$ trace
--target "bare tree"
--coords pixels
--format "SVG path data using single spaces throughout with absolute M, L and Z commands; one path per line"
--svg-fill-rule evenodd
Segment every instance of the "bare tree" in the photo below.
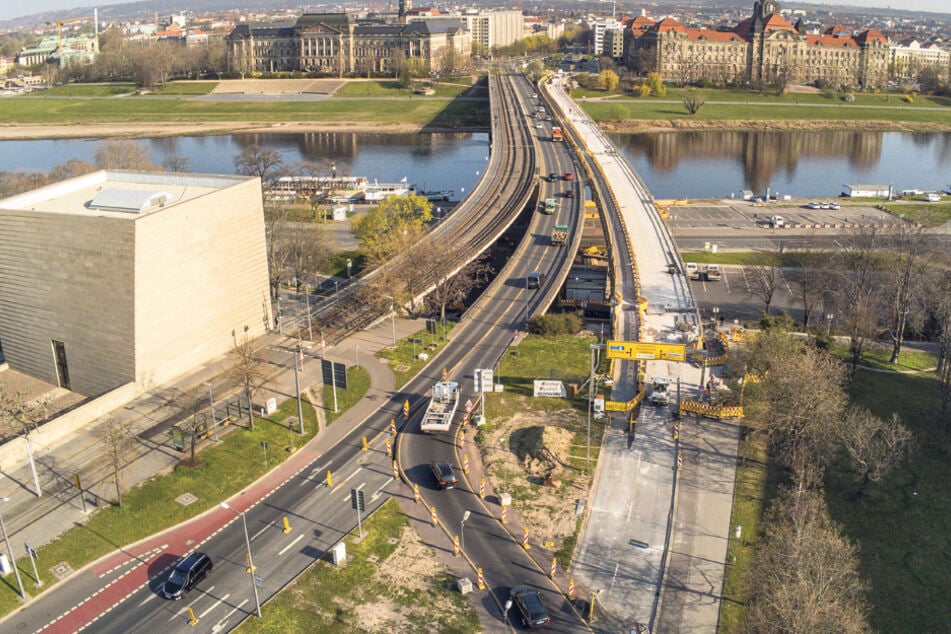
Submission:
M 428 265 L 435 279 L 435 287 L 429 297 L 430 303 L 438 308 L 441 322 L 446 320 L 446 307 L 454 302 L 459 302 L 466 298 L 475 287 L 482 283 L 492 270 L 485 257 L 478 258 L 461 267 L 461 263 L 466 258 L 462 247 L 454 247 L 434 249 Z
M 870 632 L 867 616 L 869 610 L 865 597 L 867 588 L 858 570 L 858 550 L 843 534 L 842 528 L 831 519 L 821 491 L 809 489 L 792 489 L 784 492 L 768 513 L 763 532 L 765 537 L 757 552 L 749 583 L 752 594 L 743 631 L 749 633 L 800 632 L 837 632 L 847 634 Z
M 264 385 L 266 378 L 263 364 L 256 356 L 253 344 L 245 333 L 243 341 L 234 345 L 235 364 L 232 368 L 231 373 L 234 379 L 241 384 L 248 402 L 249 429 L 254 430 L 254 411 L 253 398 L 255 393 Z
M 896 413 L 887 421 L 880 419 L 864 408 L 852 406 L 848 409 L 838 428 L 838 441 L 845 451 L 861 485 L 858 493 L 859 499 L 864 495 L 865 489 L 870 482 L 878 482 L 901 464 L 913 447 L 914 438 L 910 429 L 901 423 Z
M 774 295 L 781 280 L 781 273 L 778 256 L 771 253 L 766 264 L 747 267 L 746 272 L 749 285 L 749 294 L 756 297 L 764 302 L 764 314 L 768 315 Z
M 921 309 L 923 302 L 924 282 L 926 266 L 927 239 L 922 229 L 905 222 L 893 224 L 885 234 L 886 246 L 884 294 L 887 293 L 889 308 L 886 329 L 892 342 L 891 363 L 897 363 L 899 358 L 906 328 L 912 325 L 920 325 L 920 317 L 925 313 Z
M 267 186 L 277 179 L 281 174 L 284 164 L 283 158 L 280 153 L 273 149 L 255 145 L 251 145 L 240 152 L 233 160 L 236 171 L 240 174 L 259 177 L 263 185 Z
M 103 142 L 98 145 L 94 153 L 96 167 L 100 169 L 119 169 L 143 171 L 153 171 L 158 169 L 157 165 L 151 161 L 147 148 L 135 141 L 127 139 L 117 139 Z
M 163 162 L 163 166 L 167 172 L 183 172 L 187 170 L 189 159 L 188 157 L 180 156 L 168 156 Z
M 122 469 L 126 465 L 130 453 L 133 447 L 133 438 L 125 423 L 117 419 L 112 418 L 107 421 L 104 435 L 105 447 L 113 473 L 116 490 L 117 505 L 122 507 Z
M 821 303 L 826 289 L 824 284 L 825 278 L 824 273 L 826 269 L 826 257 L 823 253 L 815 251 L 802 251 L 797 254 L 796 258 L 800 269 L 801 279 L 798 289 L 799 295 L 798 299 L 803 309 L 803 326 L 808 329 L 812 314 Z
M 327 231 L 319 227 L 301 223 L 288 224 L 286 233 L 288 256 L 287 262 L 294 276 L 297 293 L 300 293 L 306 280 L 313 277 L 330 254 L 330 238 Z
M 266 247 L 269 272 L 269 279 L 272 299 L 277 299 L 280 286 L 285 277 L 287 265 L 291 255 L 289 236 L 293 234 L 288 217 L 287 207 L 282 206 L 270 206 L 265 209 L 264 218 Z
M 683 97 L 683 103 L 689 115 L 693 115 L 697 114 L 705 104 L 705 101 L 700 94 L 690 91 L 692 92 L 685 93 Z
M 940 418 L 946 436 L 951 435 L 951 271 L 946 265 L 933 270 L 929 285 L 933 290 L 928 296 L 928 309 L 934 330 L 934 337 L 939 346 L 937 368 L 939 398 L 941 405 Z
M 849 337 L 850 378 L 854 376 L 866 343 L 879 332 L 878 316 L 882 314 L 880 287 L 881 277 L 878 267 L 879 258 L 877 252 L 880 242 L 876 229 L 867 230 L 863 229 L 852 234 L 835 255 L 833 278 L 830 282 L 831 294 L 842 324 Z

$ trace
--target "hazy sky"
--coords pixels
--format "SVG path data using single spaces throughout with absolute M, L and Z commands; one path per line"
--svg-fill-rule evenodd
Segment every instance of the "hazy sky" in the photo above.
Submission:
M 129 1 L 127 0 L 0 0 L 0 20 L 23 16 L 45 11 L 69 9 L 80 7 L 88 7 L 91 15 L 92 8 Z M 950 13 L 951 9 L 947 0 L 838 0 L 835 4 L 858 6 L 903 8 L 909 10 L 917 10 Z M 624 5 L 630 4 L 629 0 L 623 0 Z M 752 7 L 753 1 L 748 3 Z M 294 3 L 288 2 L 289 6 Z

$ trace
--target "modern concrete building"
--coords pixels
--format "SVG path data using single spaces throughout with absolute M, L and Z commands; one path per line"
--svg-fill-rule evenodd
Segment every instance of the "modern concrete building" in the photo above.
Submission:
M 473 45 L 480 45 L 486 52 L 498 47 L 509 46 L 523 39 L 525 34 L 524 16 L 520 10 L 479 10 L 460 14 L 460 18 L 465 21 L 470 32 Z
M 0 201 L 0 342 L 9 367 L 87 396 L 95 396 L 131 382 L 144 390 L 163 383 L 231 350 L 237 338 L 262 334 L 271 318 L 261 187 L 257 178 L 195 174 L 98 171 Z

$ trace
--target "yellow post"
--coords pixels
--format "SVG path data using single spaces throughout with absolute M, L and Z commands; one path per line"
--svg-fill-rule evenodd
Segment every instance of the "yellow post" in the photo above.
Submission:
M 593 623 L 597 620 L 595 614 L 595 610 L 596 594 L 592 591 L 590 596 L 591 596 L 590 604 L 589 609 L 589 617 L 588 619 L 589 623 Z
M 328 488 L 333 488 L 333 484 L 332 473 L 329 469 L 327 472 L 326 479 L 326 484 Z
M 385 441 L 385 445 L 387 457 L 392 457 L 392 444 L 390 438 L 386 438 Z
M 414 501 L 415 503 L 419 503 L 421 498 L 420 493 L 419 486 L 418 484 L 414 484 Z
M 366 436 L 362 437 L 362 451 L 367 452 L 369 447 L 367 438 L 365 437 Z
M 283 516 L 283 522 L 284 528 L 283 533 L 286 534 L 290 533 L 292 530 L 290 526 L 289 521 L 287 516 Z
M 403 411 L 404 417 L 407 421 L 408 420 L 410 416 L 410 404 L 407 398 L 405 401 L 404 399 Z
M 189 625 L 194 626 L 200 622 L 198 618 L 194 613 L 191 607 L 187 607 L 187 611 L 189 618 Z
M 246 560 L 248 564 L 248 566 L 245 571 L 249 574 L 253 573 L 256 569 L 256 566 L 251 566 L 251 561 L 250 554 L 246 552 Z

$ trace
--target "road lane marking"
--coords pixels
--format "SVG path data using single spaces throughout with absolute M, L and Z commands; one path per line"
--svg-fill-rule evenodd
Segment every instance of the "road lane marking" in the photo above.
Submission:
M 214 609 L 229 597 L 231 593 L 226 594 L 204 611 L 199 615 L 199 619 L 203 618 Z
M 392 482 L 388 481 L 383 484 L 377 489 L 374 492 L 371 496 L 371 501 L 374 501 L 380 497 L 380 492 L 387 486 Z
M 293 541 L 278 552 L 279 556 L 283 555 L 286 551 L 293 547 L 297 542 L 301 540 L 304 536 L 302 533 L 301 535 L 297 536 Z
M 192 607 L 202 598 L 199 596 L 193 601 L 189 604 L 181 609 L 168 620 L 170 622 L 178 618 L 183 617 L 187 609 Z M 204 595 L 210 593 L 216 586 L 212 586 L 204 591 Z
M 246 598 L 223 617 L 217 623 L 217 625 L 223 625 L 226 620 L 246 603 L 250 600 Z
M 148 602 L 157 597 L 157 595 L 155 594 L 150 594 L 147 598 L 140 602 L 139 607 L 143 606 Z
M 273 526 L 269 525 L 271 524 L 267 524 L 261 529 L 257 532 L 251 536 L 250 540 L 253 541 L 263 533 Z
M 308 476 L 302 479 L 298 484 L 298 486 L 302 486 L 310 481 L 318 481 L 314 479 L 322 472 L 325 472 L 330 465 L 330 463 L 324 464 L 326 465 L 316 467 L 309 472 Z M 325 479 L 318 480 L 319 484 L 323 484 Z

